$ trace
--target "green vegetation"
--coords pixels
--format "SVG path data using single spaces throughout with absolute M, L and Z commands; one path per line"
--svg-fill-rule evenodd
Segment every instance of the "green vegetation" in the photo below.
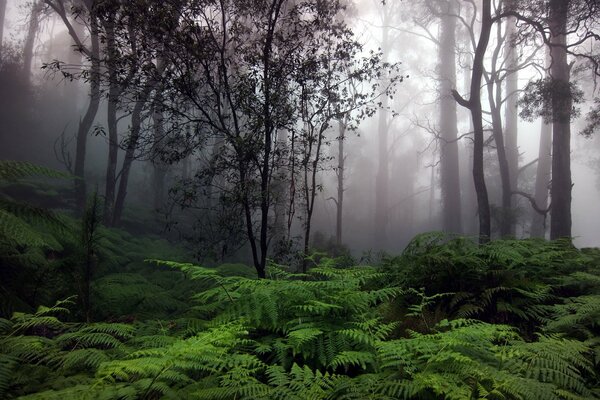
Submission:
M 401 399 L 600 399 L 600 251 L 593 249 L 576 250 L 567 241 L 503 240 L 480 246 L 468 239 L 434 233 L 417 236 L 400 256 L 384 258 L 377 266 L 349 266 L 349 258 L 313 257 L 315 265 L 304 274 L 296 272 L 298 268 L 270 263 L 264 280 L 255 278 L 252 268 L 237 263 L 205 268 L 194 264 L 186 251 L 156 237 L 135 237 L 123 231 L 95 225 L 95 196 L 81 219 L 38 210 L 15 199 L 3 198 L 0 270 L 2 301 L 0 320 L 0 398 L 5 399 Z

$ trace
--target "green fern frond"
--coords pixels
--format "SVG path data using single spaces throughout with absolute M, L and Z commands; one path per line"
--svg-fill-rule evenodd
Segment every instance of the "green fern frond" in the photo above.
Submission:
M 44 176 L 54 178 L 70 178 L 72 175 L 34 164 L 28 162 L 22 161 L 0 160 L 0 180 L 13 181 L 27 177 L 36 176 Z

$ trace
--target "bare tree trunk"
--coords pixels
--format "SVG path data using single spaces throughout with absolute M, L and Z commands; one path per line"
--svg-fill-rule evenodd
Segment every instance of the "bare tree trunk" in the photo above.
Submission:
M 91 54 L 90 89 L 90 101 L 86 112 L 82 120 L 80 120 L 77 136 L 76 150 L 74 170 L 75 180 L 75 187 L 76 205 L 79 210 L 84 210 L 86 201 L 86 187 L 84 177 L 87 137 L 91 128 L 99 107 L 100 97 L 100 68 L 98 26 L 98 22 L 95 13 L 91 9 L 90 14 Z
M 5 18 L 5 14 L 6 10 L 7 0 L 0 0 L 0 61 L 2 61 L 2 55 L 3 39 L 3 35 Z
M 457 137 L 457 108 L 451 92 L 456 85 L 456 61 L 455 57 L 456 37 L 456 13 L 454 0 L 450 0 L 443 6 L 447 7 L 442 14 L 441 21 L 439 44 L 440 113 L 441 149 L 440 177 L 441 181 L 442 213 L 442 229 L 447 232 L 462 233 L 461 212 L 461 200 L 459 170 L 459 161 Z
M 152 85 L 147 85 L 143 92 L 137 100 L 132 111 L 131 122 L 131 131 L 127 146 L 122 168 L 120 173 L 118 193 L 115 202 L 113 218 L 111 225 L 117 226 L 120 222 L 124 208 L 125 200 L 127 192 L 128 180 L 132 164 L 135 159 L 135 151 L 137 147 L 140 135 L 142 122 L 142 112 L 152 89 Z
M 116 174 L 119 146 L 117 112 L 119 97 L 121 92 L 117 78 L 117 74 L 115 62 L 117 54 L 113 17 L 115 16 L 111 14 L 105 24 L 106 32 L 106 50 L 108 57 L 107 66 L 109 77 L 109 87 L 107 111 L 108 139 L 108 156 L 106 173 L 104 211 L 103 216 L 104 222 L 108 227 L 113 225 L 113 215 L 115 207 Z
M 379 111 L 378 132 L 378 168 L 376 176 L 375 189 L 375 199 L 374 238 L 374 247 L 380 249 L 386 248 L 387 242 L 388 215 L 389 209 L 389 165 L 388 132 L 390 123 L 387 114 L 388 100 L 388 96 L 383 96 L 381 110 Z M 383 18 L 381 47 L 383 54 L 383 61 L 387 61 L 389 49 L 389 14 L 385 13 Z
M 493 134 L 499 166 L 499 170 L 501 181 L 501 203 L 502 205 L 499 218 L 500 224 L 500 238 L 508 237 L 511 233 L 511 225 L 512 215 L 511 202 L 512 194 L 508 160 L 507 159 L 505 141 L 504 143 L 503 125 L 501 115 L 501 104 L 502 96 L 501 83 L 495 79 L 490 79 L 487 84 L 488 98 L 490 104 L 492 119 L 492 128 Z
M 465 100 L 454 89 L 453 94 L 457 102 L 462 106 L 470 110 L 473 123 L 474 131 L 473 176 L 477 196 L 479 219 L 479 243 L 485 243 L 490 240 L 491 228 L 490 209 L 487 188 L 485 182 L 483 159 L 484 136 L 482 107 L 481 102 L 481 86 L 483 74 L 483 63 L 490 36 L 492 26 L 491 9 L 491 0 L 483 0 L 481 18 L 482 22 L 480 35 L 474 57 L 471 84 L 470 96 L 469 100 Z
M 534 199 L 538 208 L 544 210 L 548 209 L 549 190 L 551 179 L 552 157 L 552 124 L 547 122 L 542 117 L 541 124 L 539 146 L 538 159 L 536 171 L 536 176 L 534 192 Z M 530 237 L 545 238 L 547 229 L 546 220 L 547 222 L 547 214 L 543 215 L 533 208 L 531 212 L 531 220 Z M 546 48 L 546 77 L 550 78 L 551 58 L 550 49 Z
M 570 157 L 570 139 L 571 131 L 570 126 L 572 101 L 568 92 L 570 77 L 570 69 L 567 62 L 566 39 L 567 20 L 570 0 L 551 0 L 549 4 L 549 22 L 551 34 L 551 56 L 552 62 L 550 72 L 555 86 L 560 92 L 553 95 L 552 107 L 553 115 L 552 171 L 551 197 L 552 201 L 550 239 L 571 238 L 571 199 L 572 187 Z
M 307 261 L 306 256 L 308 256 L 311 231 L 316 195 L 318 191 L 317 176 L 319 162 L 321 158 L 321 153 L 324 139 L 325 127 L 321 126 L 318 130 L 316 138 L 308 139 L 308 143 L 309 149 L 307 154 L 306 161 L 303 166 L 304 178 L 304 189 L 306 218 L 305 222 L 304 237 L 304 252 L 305 258 L 302 264 L 302 272 L 307 273 Z M 312 157 L 313 142 L 316 142 L 314 153 L 314 157 Z M 315 132 L 308 133 L 311 135 Z M 308 129 L 314 129 L 313 127 Z
M 505 64 L 507 69 L 506 84 L 505 134 L 505 143 L 506 155 L 510 180 L 511 192 L 517 191 L 518 186 L 519 153 L 518 148 L 518 111 L 517 107 L 518 95 L 518 79 L 519 75 L 518 68 L 518 56 L 515 44 L 517 30 L 515 17 L 512 16 L 507 19 L 506 31 L 505 56 Z M 516 236 L 516 222 L 514 216 L 514 211 L 516 207 L 516 196 L 511 196 L 510 208 L 511 212 L 510 224 L 508 233 L 512 236 Z M 509 10 L 513 8 L 513 0 L 506 5 Z
M 275 172 L 273 182 L 274 206 L 274 211 L 275 217 L 273 235 L 277 243 L 285 241 L 286 235 L 286 207 L 287 201 L 286 190 L 287 170 L 283 168 L 278 168 Z M 287 145 L 287 135 L 288 131 L 280 128 L 277 132 L 276 137 L 276 145 L 278 149 L 278 157 L 285 157 Z M 276 165 L 282 165 L 279 161 Z
M 23 51 L 23 75 L 29 82 L 31 77 L 31 71 L 33 59 L 33 50 L 36 38 L 38 33 L 41 13 L 43 6 L 43 2 L 36 0 L 33 5 L 31 10 L 28 31 L 25 40 Z
M 159 87 L 155 100 L 154 110 L 152 116 L 154 128 L 153 149 L 152 148 L 153 158 L 153 195 L 154 193 L 153 205 L 155 210 L 160 210 L 163 206 L 165 201 L 164 197 L 165 191 L 165 182 L 167 169 L 165 164 L 161 159 L 159 153 L 159 144 L 163 139 L 165 135 L 164 124 L 164 118 L 162 106 L 163 97 L 162 95 L 162 91 Z M 157 60 L 157 68 L 160 73 L 165 69 L 165 61 L 162 57 Z
M 540 136 L 539 152 L 536 175 L 534 199 L 538 208 L 545 210 L 548 206 L 548 192 L 551 176 L 552 159 L 551 155 L 552 147 L 552 125 L 543 121 L 542 122 Z M 546 216 L 541 214 L 534 209 L 532 211 L 530 236 L 535 237 L 544 238 L 546 230 Z
M 339 119 L 338 153 L 338 164 L 336 173 L 337 177 L 337 188 L 336 211 L 336 242 L 337 246 L 342 246 L 343 222 L 342 218 L 343 214 L 344 190 L 344 183 L 345 161 L 344 146 L 346 127 L 346 123 L 343 119 Z

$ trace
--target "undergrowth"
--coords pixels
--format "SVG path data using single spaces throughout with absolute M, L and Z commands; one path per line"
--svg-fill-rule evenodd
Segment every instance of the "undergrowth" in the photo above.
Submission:
M 469 239 L 434 233 L 417 236 L 401 256 L 385 258 L 376 266 L 353 266 L 348 256 L 338 259 L 316 255 L 308 272 L 301 275 L 288 266 L 270 263 L 266 279 L 256 279 L 251 268 L 241 264 L 226 264 L 212 268 L 194 265 L 187 252 L 157 237 L 132 235 L 122 230 L 94 226 L 92 247 L 84 244 L 90 242 L 89 220 L 41 209 L 4 194 L 0 199 L 0 399 L 249 399 L 474 399 L 547 400 L 600 398 L 600 250 L 574 248 L 567 241 L 500 240 L 479 247 Z M 14 181 L 34 174 L 65 179 L 49 170 L 22 163 L 1 162 L 0 181 Z

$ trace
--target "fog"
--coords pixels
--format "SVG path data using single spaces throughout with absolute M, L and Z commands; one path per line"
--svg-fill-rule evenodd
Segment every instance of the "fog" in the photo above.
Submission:
M 419 2 L 362 0 L 353 2 L 341 16 L 363 47 L 357 56 L 367 57 L 370 51 L 383 51 L 382 59 L 396 66 L 397 81 L 390 96 L 381 93 L 390 77 L 383 72 L 377 76 L 380 84 L 369 107 L 374 107 L 374 113 L 358 120 L 356 129 L 347 131 L 344 138 L 344 195 L 341 242 L 354 256 L 369 258 L 383 252 L 397 254 L 419 233 L 445 230 L 441 155 L 446 144 L 440 136 L 440 98 L 453 96 L 449 93 L 440 93 L 440 19 Z M 89 58 L 74 50 L 73 40 L 58 13 L 43 2 L 8 0 L 3 30 L 0 70 L 0 157 L 5 160 L 22 160 L 73 173 L 77 132 L 90 101 Z M 118 224 L 133 232 L 149 232 L 187 243 L 197 251 L 198 257 L 208 262 L 217 259 L 249 261 L 251 252 L 244 236 L 244 214 L 228 215 L 235 207 L 222 202 L 233 201 L 216 193 L 225 185 L 226 173 L 206 184 L 206 170 L 214 150 L 224 145 L 211 133 L 198 140 L 185 140 L 200 125 L 169 120 L 176 112 L 165 111 L 164 117 L 169 125 L 164 134 L 178 138 L 164 141 L 160 156 L 151 141 L 156 128 L 151 108 L 142 111 L 141 136 L 131 168 L 123 217 Z M 593 71 L 587 60 L 570 55 L 568 60 L 573 63 L 571 79 L 584 92 L 579 114 L 571 119 L 572 235 L 576 247 L 600 247 L 600 166 L 598 155 L 600 140 L 595 133 L 588 137 L 581 135 L 597 94 Z M 331 119 L 324 133 L 325 141 L 316 177 L 316 195 L 310 235 L 311 249 L 335 248 L 338 198 L 339 119 Z M 460 231 L 455 233 L 475 238 L 479 233 L 477 205 L 472 173 L 473 147 L 471 113 L 456 103 L 459 184 L 452 187 L 459 195 Z M 108 106 L 109 86 L 103 81 L 99 108 L 88 133 L 84 177 L 88 194 L 95 190 L 104 197 L 109 146 Z M 518 118 L 518 168 L 517 190 L 534 195 L 542 119 L 537 116 L 530 121 Z M 502 192 L 495 140 L 489 139 L 492 122 L 485 79 L 482 90 L 485 129 L 484 168 L 492 215 L 492 238 L 500 238 L 499 218 L 502 208 Z M 531 56 L 532 63 L 518 71 L 519 97 L 530 82 L 543 77 L 545 49 L 540 39 L 527 39 L 515 44 L 520 60 Z M 130 139 L 133 109 L 144 80 L 134 80 L 132 91 L 121 95 L 128 99 L 118 106 L 117 183 Z M 456 80 L 452 85 L 460 95 L 468 96 L 474 50 L 461 23 L 456 24 Z M 288 223 L 286 237 L 291 248 L 302 252 L 307 218 L 301 201 L 281 214 Z M 533 209 L 526 197 L 513 194 L 513 234 L 518 238 L 530 237 Z M 35 29 L 31 69 L 23 72 L 24 50 L 31 25 L 32 8 L 39 4 L 39 26 Z M 73 204 L 71 182 L 61 182 L 56 207 L 68 210 Z M 507 24 L 504 20 L 499 31 L 494 27 L 484 62 L 489 71 L 498 32 L 504 34 Z M 380 129 L 386 130 L 387 173 L 381 172 Z M 193 186 L 195 196 L 208 196 L 194 205 L 182 203 L 182 193 Z M 67 12 L 68 17 L 80 29 L 83 44 L 89 47 L 90 29 Z M 164 186 L 156 186 L 156 169 L 163 170 Z M 465 4 L 459 12 L 468 21 L 473 11 Z M 289 176 L 281 179 L 284 193 L 290 193 Z M 550 213 L 547 214 L 544 237 L 550 238 Z M 65 63 L 59 71 L 51 67 L 55 59 Z M 276 203 L 269 211 L 269 218 L 277 220 Z M 474 24 L 476 39 L 481 25 L 478 16 Z M 107 48 L 104 36 L 100 42 L 101 53 Z M 292 180 L 299 194 L 302 182 Z M 504 119 L 508 103 L 503 103 L 501 115 Z M 269 249 L 276 249 L 275 233 Z M 165 154 L 178 148 L 178 155 Z M 383 188 L 377 185 L 383 178 L 386 182 Z M 220 203 L 211 202 L 211 196 L 220 199 Z M 596 42 L 586 46 L 596 50 Z M 226 226 L 218 224 L 228 218 Z

